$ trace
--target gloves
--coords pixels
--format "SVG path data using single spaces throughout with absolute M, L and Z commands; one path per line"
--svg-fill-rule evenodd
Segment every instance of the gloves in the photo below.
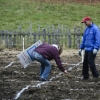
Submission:
M 80 57 L 81 55 L 82 50 L 80 48 L 79 53 Z
M 94 49 L 93 52 L 93 54 L 97 54 L 98 50 L 97 52 L 97 49 Z
M 63 72 L 67 74 L 69 72 L 66 70 Z

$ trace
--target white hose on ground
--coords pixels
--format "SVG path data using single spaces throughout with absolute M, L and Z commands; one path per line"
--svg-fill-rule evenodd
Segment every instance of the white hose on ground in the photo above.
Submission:
M 7 68 L 13 64 L 15 62 L 12 62 L 8 65 L 4 67 Z

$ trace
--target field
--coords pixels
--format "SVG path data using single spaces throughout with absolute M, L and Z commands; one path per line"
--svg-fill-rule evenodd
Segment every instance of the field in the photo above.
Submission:
M 39 63 L 35 61 L 29 66 L 28 66 L 25 70 L 17 59 L 15 62 L 16 56 L 16 55 L 20 53 L 21 51 L 12 50 L 8 50 L 4 49 L 3 51 L 0 51 L 0 100 L 100 100 L 100 79 L 93 79 L 90 71 L 90 78 L 87 80 L 82 80 L 82 64 L 80 64 L 81 58 L 78 54 L 78 50 L 69 49 L 64 51 L 61 57 L 62 62 L 65 63 L 67 62 L 69 64 L 64 64 L 65 70 L 66 68 L 69 72 L 68 76 L 64 74 L 57 68 L 57 66 L 54 61 L 51 61 L 52 67 L 51 72 L 49 77 L 49 81 L 45 82 L 40 82 L 39 79 L 39 68 L 40 64 Z M 55 28 L 59 25 L 65 25 L 67 29 L 68 28 L 71 28 L 71 30 L 75 27 L 83 28 L 84 26 L 80 23 L 83 17 L 86 16 L 91 16 L 94 22 L 98 25 L 100 25 L 99 17 L 100 15 L 100 4 L 99 2 L 95 3 L 88 3 L 84 0 L 84 2 L 78 2 L 80 3 L 74 2 L 66 2 L 62 3 L 58 2 L 51 2 L 55 0 L 44 0 L 45 2 L 41 2 L 42 0 L 0 0 L 0 30 L 17 31 L 18 31 L 19 28 L 21 31 L 30 32 L 37 31 L 39 25 L 42 30 L 42 28 L 46 28 L 50 25 L 51 29 L 53 24 Z M 99 51 L 97 56 L 96 61 L 97 68 L 100 74 L 100 51 Z M 11 66 L 7 66 L 12 62 L 13 63 Z M 57 0 L 60 1 L 66 1 L 64 0 Z M 71 1 L 73 0 L 68 0 Z
M 68 49 L 66 50 L 64 50 L 61 56 L 61 59 L 63 63 L 67 62 L 68 64 L 69 65 L 64 64 L 65 69 L 69 70 L 69 73 L 71 74 L 67 75 L 63 74 L 57 67 L 57 66 L 54 61 L 51 61 L 52 67 L 52 69 L 49 77 L 49 81 L 45 82 L 40 82 L 39 79 L 39 65 L 41 65 L 37 62 L 34 62 L 29 66 L 25 69 L 24 69 L 17 59 L 16 61 L 13 59 L 16 59 L 16 55 L 20 53 L 22 51 L 10 50 L 5 50 L 0 52 L 0 94 L 0 100 L 15 100 L 13 99 L 20 100 L 100 100 L 100 79 L 93 79 L 90 71 L 90 78 L 87 80 L 82 80 L 82 76 L 81 74 L 82 68 L 82 64 L 77 64 L 81 61 L 81 57 L 78 54 L 78 50 Z M 99 51 L 96 60 L 97 68 L 100 74 L 100 53 Z M 14 62 L 12 65 L 7 68 L 5 68 L 10 62 Z

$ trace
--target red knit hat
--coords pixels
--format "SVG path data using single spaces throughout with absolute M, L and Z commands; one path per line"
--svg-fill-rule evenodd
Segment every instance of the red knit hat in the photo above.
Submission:
M 80 22 L 82 23 L 86 23 L 84 22 L 88 21 L 92 19 L 89 17 L 84 17 L 82 21 Z

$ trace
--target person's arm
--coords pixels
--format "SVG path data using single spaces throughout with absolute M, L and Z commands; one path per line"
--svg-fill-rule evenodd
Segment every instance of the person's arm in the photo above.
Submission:
M 57 64 L 59 69 L 66 74 L 68 74 L 68 71 L 64 69 L 63 65 L 62 67 L 62 62 L 59 55 L 56 55 L 55 60 L 56 64 Z
M 63 72 L 65 71 L 64 67 L 62 65 L 62 61 L 61 60 L 58 52 L 57 51 L 54 57 L 54 59 L 56 63 L 57 64 L 59 69 Z
M 99 49 L 100 45 L 100 31 L 97 27 L 94 31 L 94 34 L 95 38 L 94 36 L 95 40 L 94 45 L 94 49 L 100 50 Z

